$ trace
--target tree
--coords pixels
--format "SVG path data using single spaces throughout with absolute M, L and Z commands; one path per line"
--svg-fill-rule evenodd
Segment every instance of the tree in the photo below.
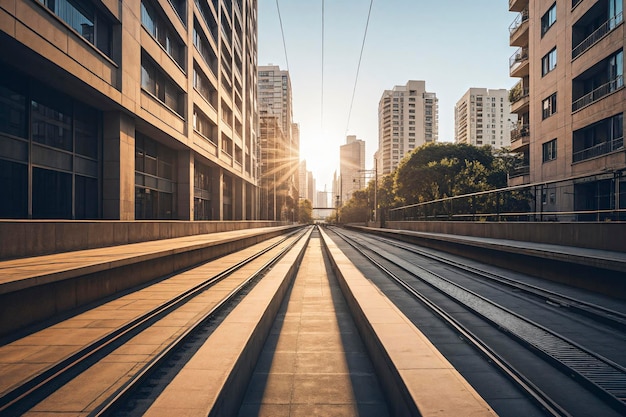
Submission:
M 368 196 L 368 191 L 366 190 L 361 190 L 355 191 L 349 201 L 340 208 L 339 214 L 341 223 L 365 223 L 369 218 L 369 213 L 371 209 Z
M 396 171 L 396 182 L 397 196 L 403 204 L 409 204 L 427 201 L 448 197 L 456 193 L 466 193 L 458 187 L 454 188 L 460 174 L 466 167 L 466 162 L 476 162 L 490 170 L 494 159 L 490 146 L 478 147 L 466 144 L 440 143 L 434 143 L 420 146 L 401 162 Z
M 299 215 L 298 219 L 299 223 L 305 224 L 309 224 L 313 223 L 312 210 L 312 204 L 310 200 L 306 199 L 299 200 L 298 209 L 298 215 Z
M 506 187 L 511 161 L 506 151 L 495 154 L 490 146 L 478 147 L 466 144 L 436 143 L 425 145 L 417 149 L 401 162 L 395 173 L 396 198 L 402 204 L 406 205 L 444 199 L 448 197 L 477 193 Z M 489 194 L 471 195 L 461 199 L 449 200 L 435 204 L 420 206 L 413 217 L 447 217 L 455 214 L 500 213 L 505 206 L 520 208 L 525 205 L 526 196 L 521 195 L 507 194 L 503 200 L 497 193 Z

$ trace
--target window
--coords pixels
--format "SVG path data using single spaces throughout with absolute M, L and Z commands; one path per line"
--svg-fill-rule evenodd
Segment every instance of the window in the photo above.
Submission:
M 184 45 L 182 41 L 175 33 L 174 29 L 169 27 L 166 23 L 166 19 L 162 18 L 157 12 L 156 8 L 149 2 L 143 0 L 141 3 L 141 18 L 142 24 L 145 28 L 152 36 L 165 50 L 170 56 L 181 68 L 185 68 L 185 60 Z
M 557 58 L 557 54 L 556 47 L 555 47 L 547 54 L 542 58 L 542 76 L 544 76 L 553 70 L 556 66 Z
M 542 160 L 544 163 L 550 161 L 555 160 L 557 155 L 557 139 L 554 139 L 547 142 L 542 145 L 542 150 L 543 158 Z
M 541 36 L 543 37 L 545 33 L 549 30 L 556 21 L 556 3 L 554 3 L 542 17 L 541 20 Z
M 197 22 L 194 24 L 193 37 L 193 43 L 203 60 L 216 77 L 218 73 L 218 59 L 216 54 L 211 45 L 205 36 L 200 26 Z
M 109 57 L 111 56 L 111 25 L 105 16 L 98 12 L 92 4 L 82 0 L 38 0 L 85 39 Z
M 144 90 L 150 93 L 173 111 L 182 116 L 184 112 L 184 105 L 183 101 L 184 95 L 181 89 L 161 71 L 147 56 L 143 55 L 142 58 L 141 81 L 141 85 Z
M 212 84 L 207 77 L 198 66 L 194 64 L 193 77 L 193 85 L 196 90 L 204 97 L 207 102 L 209 102 L 214 109 L 217 109 L 218 104 L 217 97 L 218 97 L 217 90 Z M 264 88 L 261 85 L 260 88 Z M 261 93 L 262 96 L 265 93 Z
M 216 144 L 215 134 L 217 130 L 217 126 L 209 120 L 210 119 L 195 107 L 194 106 L 193 121 L 193 128 L 205 137 L 212 142 Z
M 135 147 L 135 219 L 169 219 L 176 218 L 176 183 L 173 176 L 176 171 L 175 156 L 175 151 L 164 146 L 138 132 L 136 136 Z
M 577 131 L 573 132 L 573 162 L 577 162 L 600 156 L 614 151 L 623 149 L 624 145 L 623 134 L 623 113 L 618 114 L 593 124 Z
M 194 220 L 211 220 L 211 184 L 212 180 L 211 169 L 207 166 L 201 164 L 196 160 L 194 164 Z
M 556 108 L 557 104 L 556 93 L 555 93 L 550 96 L 542 101 L 542 118 L 545 119 L 556 113 Z
M 26 99 L 25 95 L 21 93 L 7 80 L 0 80 L 0 133 L 6 133 L 18 137 L 27 138 L 26 113 Z

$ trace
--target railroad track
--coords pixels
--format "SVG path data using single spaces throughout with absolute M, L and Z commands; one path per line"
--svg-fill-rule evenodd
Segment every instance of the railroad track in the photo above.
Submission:
M 222 310 L 228 307 L 229 303 L 248 288 L 297 244 L 300 239 L 309 238 L 310 228 L 294 232 L 275 240 L 270 244 L 260 244 L 263 248 L 259 249 L 225 269 L 213 274 L 173 297 L 148 310 L 103 336 L 91 341 L 70 355 L 26 378 L 0 394 L 0 415 L 20 415 L 31 409 L 99 363 L 133 339 L 137 337 L 160 321 L 164 320 L 220 284 L 230 280 L 224 295 L 220 295 L 201 315 L 196 315 L 194 323 L 161 343 L 161 349 L 152 353 L 147 361 L 134 369 L 131 377 L 122 384 L 109 389 L 105 401 L 91 406 L 90 415 L 103 415 L 111 412 L 142 382 L 186 344 L 213 318 Z M 254 272 L 244 271 L 253 267 Z
M 573 376 L 618 413 L 626 414 L 626 369 L 620 365 L 599 355 L 561 335 L 489 300 L 481 295 L 467 289 L 446 278 L 412 262 L 408 262 L 405 256 L 387 253 L 374 239 L 364 239 L 363 236 L 334 229 L 337 234 L 362 256 L 366 258 L 418 300 L 429 308 L 485 356 L 551 415 L 576 415 L 537 386 L 532 379 L 524 376 L 524 372 L 509 364 L 505 358 L 489 347 L 492 341 L 482 339 L 474 334 L 472 329 L 462 324 L 416 289 L 416 280 L 429 286 L 501 330 L 501 334 L 511 337 L 542 357 L 546 361 L 559 368 L 564 374 Z M 584 303 L 563 297 L 567 304 L 579 304 L 589 314 L 594 311 L 604 320 L 614 315 L 613 325 L 620 326 L 620 315 Z M 479 270 L 457 264 L 452 265 L 474 274 L 481 274 Z M 394 247 L 406 250 L 410 246 L 393 242 Z M 539 291 L 533 288 L 524 288 L 536 296 Z M 411 252 L 423 255 L 419 249 L 410 248 Z M 441 257 L 429 256 L 429 258 L 441 262 Z M 490 274 L 489 280 L 502 278 Z M 558 294 L 543 295 L 554 299 Z M 391 270 L 400 269 L 402 273 L 395 273 Z M 508 281 L 506 285 L 517 285 Z M 446 260 L 447 266 L 452 264 Z
M 490 281 L 533 296 L 568 309 L 575 313 L 583 315 L 622 331 L 626 331 L 626 314 L 622 312 L 594 303 L 553 291 L 534 285 L 516 280 L 506 276 L 483 270 L 439 254 L 433 251 L 425 250 L 412 245 L 382 237 L 377 237 L 378 241 L 445 264 L 470 274 L 481 280 Z

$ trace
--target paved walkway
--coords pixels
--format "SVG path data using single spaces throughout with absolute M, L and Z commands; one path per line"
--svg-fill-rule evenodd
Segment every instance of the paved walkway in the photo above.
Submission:
M 331 269 L 324 261 L 319 234 L 314 232 L 304 257 L 292 290 L 283 305 L 261 355 L 238 416 L 387 416 L 389 412 L 372 366 Z

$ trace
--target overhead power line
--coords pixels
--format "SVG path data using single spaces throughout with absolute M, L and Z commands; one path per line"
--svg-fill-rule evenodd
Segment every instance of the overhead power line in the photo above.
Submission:
M 321 130 L 323 133 L 324 107 L 324 0 L 322 0 L 321 21 L 321 109 L 320 118 Z
M 352 96 L 350 104 L 347 123 L 346 128 L 346 136 L 348 131 L 350 123 L 351 113 L 355 96 L 358 79 L 361 63 L 363 52 L 367 34 L 369 23 L 373 2 L 375 0 L 371 0 L 370 3 L 367 18 L 364 34 L 361 47 L 357 68 L 353 90 Z
M 287 52 L 285 38 L 283 27 L 282 20 L 280 12 L 279 2 L 280 1 L 276 0 L 276 4 L 280 26 L 281 32 L 284 51 L 287 69 L 288 72 L 289 70 L 289 66 Z

